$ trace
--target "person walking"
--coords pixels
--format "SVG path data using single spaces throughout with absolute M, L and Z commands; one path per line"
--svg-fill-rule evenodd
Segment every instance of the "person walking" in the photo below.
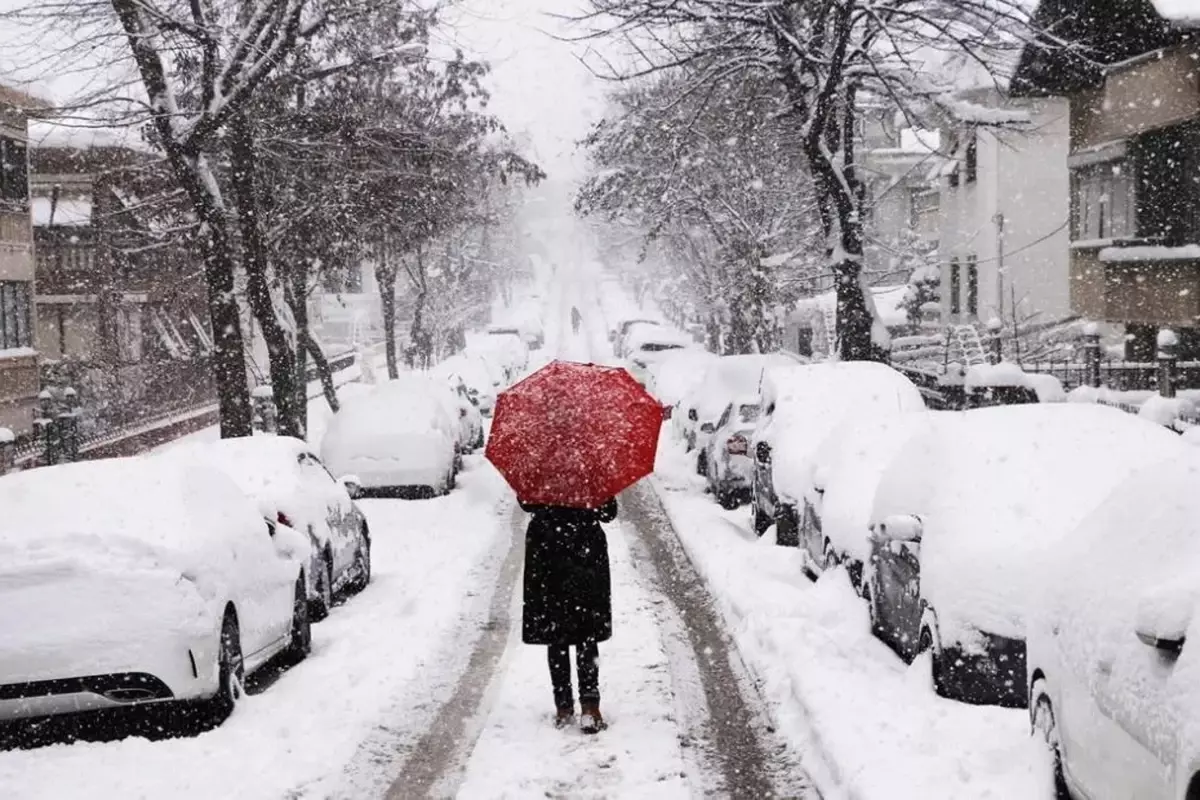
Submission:
M 532 515 L 526 537 L 522 635 L 524 643 L 546 646 L 555 708 L 555 726 L 562 728 L 574 723 L 575 707 L 571 676 L 570 648 L 574 646 L 580 705 L 579 726 L 584 733 L 595 734 L 607 727 L 600 711 L 598 643 L 609 639 L 612 633 L 611 582 L 607 543 L 601 523 L 611 522 L 619 512 L 615 498 L 594 509 L 520 503 L 523 509 Z
M 582 316 L 577 307 L 572 307 L 572 320 L 573 330 L 576 335 L 578 334 L 582 321 Z

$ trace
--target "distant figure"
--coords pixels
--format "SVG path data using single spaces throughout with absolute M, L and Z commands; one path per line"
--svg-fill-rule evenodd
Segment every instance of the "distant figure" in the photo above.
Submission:
M 572 307 L 572 324 L 575 335 L 576 333 L 578 335 L 582 320 L 582 316 L 577 307 Z
M 596 733 L 607 727 L 600 712 L 598 642 L 609 640 L 612 633 L 611 582 L 606 536 L 600 524 L 615 520 L 618 510 L 615 497 L 596 510 L 520 504 L 532 517 L 527 530 L 523 606 L 523 642 L 548 646 L 548 660 L 556 712 L 554 723 L 559 729 L 573 723 L 575 710 L 572 690 L 570 648 L 575 645 L 580 705 L 580 729 L 585 733 Z

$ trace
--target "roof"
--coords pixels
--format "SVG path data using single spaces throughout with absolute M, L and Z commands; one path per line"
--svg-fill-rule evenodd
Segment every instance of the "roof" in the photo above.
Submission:
M 1023 49 L 1012 83 L 1012 94 L 1021 96 L 1065 95 L 1099 85 L 1103 79 L 1103 67 L 1184 41 L 1186 31 L 1200 27 L 1200 5 L 1193 0 L 1130 0 L 1124 3 L 1114 3 L 1109 0 L 1041 0 L 1031 20 L 1036 29 L 1048 32 L 1040 35 Z
M 30 93 L 0 83 L 0 105 L 7 105 L 26 112 L 36 112 L 49 110 L 50 104 Z

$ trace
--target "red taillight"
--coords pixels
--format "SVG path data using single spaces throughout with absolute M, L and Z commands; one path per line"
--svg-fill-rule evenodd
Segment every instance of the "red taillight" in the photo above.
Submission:
M 727 440 L 726 448 L 728 453 L 734 455 L 746 455 L 748 452 L 748 442 L 746 438 L 740 435 L 734 435 Z
M 284 512 L 280 511 L 277 515 L 277 522 L 288 527 L 294 527 L 291 521 L 288 517 Z

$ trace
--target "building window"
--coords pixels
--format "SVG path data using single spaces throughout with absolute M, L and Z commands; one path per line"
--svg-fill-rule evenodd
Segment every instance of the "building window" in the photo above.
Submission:
M 32 347 L 33 343 L 31 324 L 31 294 L 29 282 L 19 281 L 0 281 L 0 350 Z
M 961 314 L 961 304 L 960 297 L 961 289 L 960 264 L 957 258 L 951 260 L 950 271 L 949 290 L 950 312 L 951 316 Z
M 143 357 L 143 346 L 144 338 L 142 324 L 143 315 L 141 306 L 137 305 L 121 306 L 117 312 L 117 334 L 118 356 L 121 363 L 133 364 L 140 363 Z
M 977 180 L 978 172 L 978 136 L 973 129 L 968 132 L 968 141 L 965 148 L 965 179 L 967 183 L 972 183 Z
M 966 300 L 967 314 L 973 317 L 978 317 L 979 282 L 978 269 L 976 256 L 971 255 L 967 257 L 967 282 L 966 291 L 967 295 Z
M 0 137 L 0 200 L 9 205 L 16 205 L 23 209 L 28 206 L 28 170 L 27 149 L 25 144 L 6 137 Z
M 1127 165 L 1121 162 L 1100 164 L 1077 170 L 1073 173 L 1074 241 L 1084 241 L 1118 239 L 1134 236 L 1136 224 L 1134 179 Z

